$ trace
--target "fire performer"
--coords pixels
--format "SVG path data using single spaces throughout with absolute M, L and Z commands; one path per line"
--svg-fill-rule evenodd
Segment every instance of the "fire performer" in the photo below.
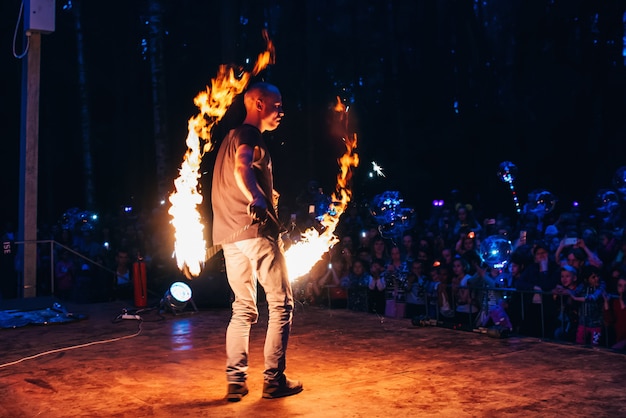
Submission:
M 248 392 L 247 377 L 250 327 L 258 320 L 257 297 L 257 279 L 265 291 L 269 314 L 269 319 L 264 347 L 263 398 L 278 398 L 298 394 L 304 389 L 301 382 L 288 379 L 284 373 L 286 365 L 286 353 L 292 320 L 294 302 L 280 238 L 280 228 L 276 211 L 278 194 L 273 189 L 272 163 L 262 133 L 276 129 L 284 115 L 281 94 L 276 86 L 266 83 L 256 83 L 249 87 L 244 96 L 246 115 L 242 125 L 230 131 L 221 144 L 215 162 L 212 185 L 213 225 L 213 242 L 222 242 L 228 281 L 235 296 L 232 306 L 232 314 L 226 334 L 228 401 L 240 401 Z

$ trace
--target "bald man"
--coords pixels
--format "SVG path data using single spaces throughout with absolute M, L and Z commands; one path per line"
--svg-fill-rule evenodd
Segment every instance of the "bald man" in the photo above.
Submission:
M 230 131 L 221 144 L 215 162 L 212 187 L 213 223 L 213 243 L 222 243 L 228 280 L 235 297 L 232 306 L 232 314 L 226 333 L 227 366 L 226 371 L 228 386 L 227 401 L 238 402 L 248 393 L 247 380 L 250 327 L 258 320 L 257 299 L 257 280 L 265 290 L 269 313 L 269 319 L 264 347 L 263 398 L 279 398 L 300 393 L 303 389 L 302 382 L 287 379 L 284 373 L 286 365 L 286 353 L 292 320 L 294 302 L 284 256 L 280 242 L 280 229 L 276 209 L 271 158 L 262 135 L 265 131 L 272 131 L 278 127 L 283 116 L 281 93 L 276 86 L 266 83 L 256 83 L 247 90 L 244 96 L 246 116 L 242 125 Z

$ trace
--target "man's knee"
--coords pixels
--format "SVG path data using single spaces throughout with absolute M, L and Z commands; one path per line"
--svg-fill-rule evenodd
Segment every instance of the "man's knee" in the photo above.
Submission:
M 233 316 L 241 319 L 252 324 L 256 323 L 259 315 L 256 306 L 248 306 L 248 304 L 237 304 L 237 302 L 233 302 L 232 313 L 233 311 Z

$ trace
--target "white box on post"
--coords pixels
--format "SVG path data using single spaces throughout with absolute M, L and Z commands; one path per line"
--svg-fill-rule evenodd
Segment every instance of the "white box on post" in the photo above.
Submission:
M 55 0 L 25 0 L 24 4 L 25 8 L 24 13 L 24 31 L 37 32 L 44 34 L 55 32 Z

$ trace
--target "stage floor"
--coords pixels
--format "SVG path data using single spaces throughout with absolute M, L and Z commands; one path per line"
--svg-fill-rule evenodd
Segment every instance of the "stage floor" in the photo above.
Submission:
M 263 305 L 259 322 L 252 330 L 248 396 L 238 403 L 226 403 L 224 336 L 230 313 L 228 309 L 202 310 L 197 313 L 175 316 L 169 313 L 160 318 L 155 311 L 143 313 L 143 321 L 134 320 L 112 321 L 127 306 L 121 301 L 101 304 L 65 305 L 70 312 L 85 314 L 88 318 L 73 323 L 29 326 L 0 330 L 0 417 L 367 417 L 455 417 L 552 416 L 609 417 L 626 416 L 626 356 L 609 350 L 558 344 L 527 338 L 495 339 L 484 334 L 433 327 L 415 327 L 409 321 L 344 310 L 297 305 L 287 359 L 287 375 L 304 382 L 304 392 L 291 397 L 272 400 L 261 399 L 263 362 L 262 349 L 267 316 Z M 46 308 L 47 301 L 30 301 L 30 307 Z M 44 352 L 50 353 L 12 364 L 8 364 Z

